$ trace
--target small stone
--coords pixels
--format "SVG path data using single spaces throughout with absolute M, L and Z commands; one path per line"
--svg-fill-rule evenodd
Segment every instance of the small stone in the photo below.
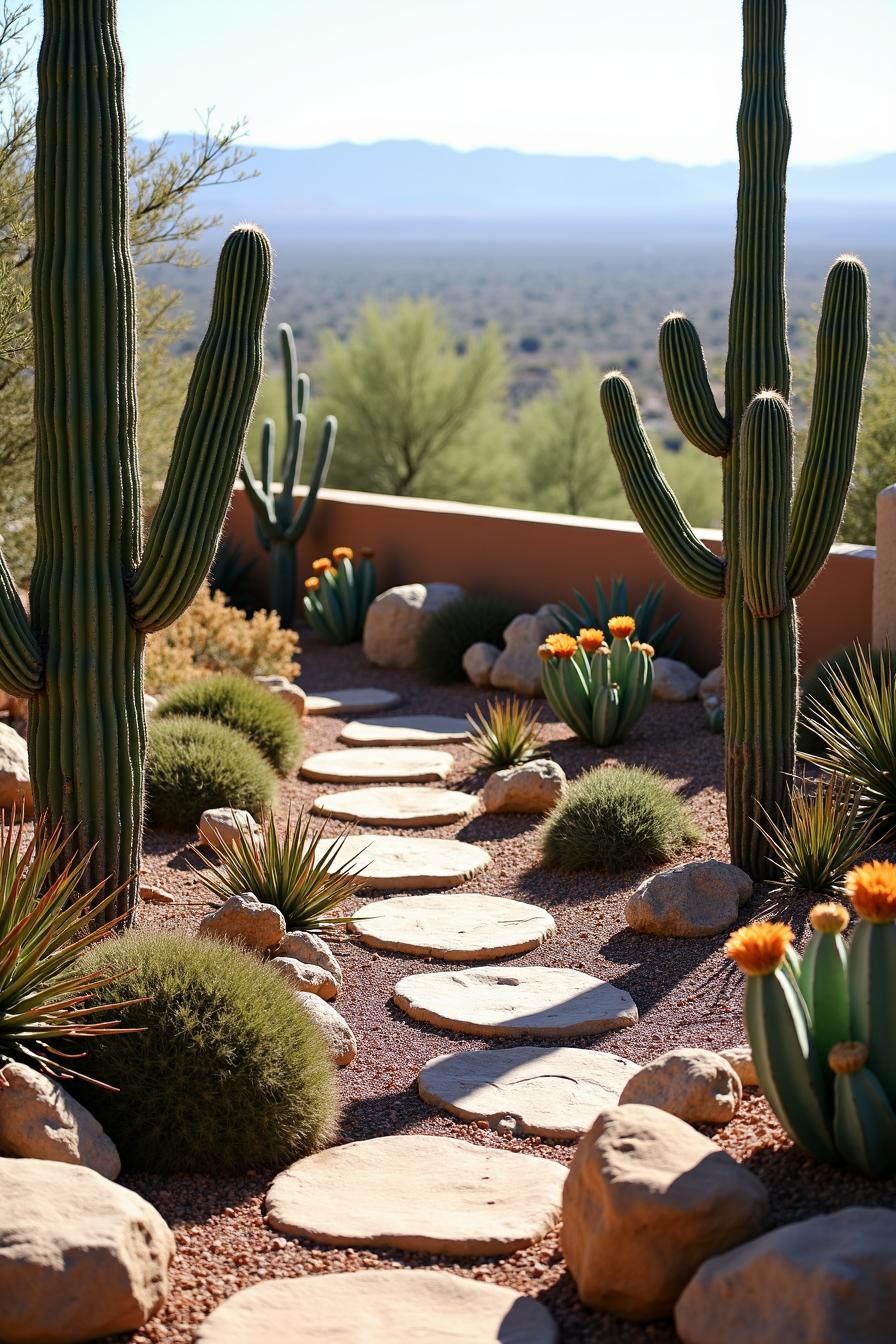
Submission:
M 313 809 L 318 814 L 370 825 L 405 827 L 446 825 L 461 821 L 478 810 L 479 802 L 477 796 L 456 790 L 414 785 L 374 785 L 356 789 L 321 795 L 314 800 Z
M 238 944 L 261 954 L 277 946 L 286 932 L 285 920 L 280 910 L 273 905 L 261 903 L 250 893 L 230 897 L 200 921 L 199 935 Z
M 302 688 L 282 675 L 272 675 L 256 674 L 253 681 L 264 687 L 290 705 L 297 717 L 304 718 L 306 711 L 306 695 Z
M 555 922 L 548 912 L 529 903 L 473 892 L 430 892 L 374 901 L 355 911 L 351 919 L 351 927 L 368 945 L 420 956 L 433 956 L 449 960 L 478 960 L 519 954 L 539 945 L 555 932 Z
M 725 697 L 724 669 L 721 665 L 714 668 L 700 680 L 698 692 L 701 700 L 705 702 L 708 698 L 713 698 L 720 703 Z
M 850 1207 L 783 1226 L 704 1262 L 687 1285 L 675 1308 L 675 1327 L 683 1344 L 754 1344 L 758 1341 L 797 1341 L 814 1344 L 891 1344 L 896 1306 L 896 1212 L 886 1208 Z
M 464 590 L 456 584 L 444 583 L 412 583 L 391 588 L 382 593 L 371 603 L 366 615 L 363 634 L 363 650 L 367 660 L 376 666 L 409 669 L 415 666 L 419 636 L 434 613 L 447 604 L 464 596 Z
M 602 1111 L 576 1150 L 564 1190 L 561 1246 L 580 1297 L 587 1306 L 633 1320 L 647 1320 L 670 1314 L 683 1288 L 705 1259 L 760 1234 L 765 1223 L 769 1200 L 762 1182 L 709 1139 L 679 1119 L 652 1106 L 624 1105 Z
M 349 1066 L 357 1056 L 357 1041 L 352 1029 L 342 1016 L 333 1006 L 318 995 L 307 991 L 296 991 L 296 997 L 324 1035 L 331 1059 L 339 1067 Z
M 481 641 L 469 646 L 463 657 L 463 670 L 472 684 L 481 687 L 487 687 L 491 685 L 491 675 L 494 664 L 500 655 L 501 651 L 496 645 Z
M 143 697 L 144 707 L 144 713 L 147 718 L 151 717 L 158 708 L 160 702 L 158 698 L 145 692 Z
M 431 744 L 462 741 L 469 737 L 471 732 L 470 725 L 466 719 L 441 715 L 409 715 L 355 720 L 347 724 L 341 733 L 339 740 L 352 746 L 377 746 Z
M 326 715 L 339 717 L 347 714 L 374 713 L 397 706 L 401 702 L 401 698 L 397 693 L 380 688 L 370 687 L 342 688 L 306 695 L 305 711 L 308 716 Z
M 639 1070 L 626 1084 L 619 1098 L 619 1105 L 634 1103 L 657 1107 L 691 1124 L 726 1124 L 734 1117 L 743 1094 L 741 1081 L 735 1070 L 721 1055 L 709 1050 L 683 1047 L 666 1052 Z
M 69 1344 L 136 1330 L 158 1311 L 168 1294 L 168 1267 L 176 1249 L 173 1234 L 157 1211 L 137 1194 L 85 1167 L 28 1158 L 0 1159 L 0 1335 L 11 1344 Z
M 329 974 L 341 991 L 343 984 L 343 975 L 342 970 L 328 943 L 319 935 L 303 930 L 295 930 L 286 933 L 276 950 L 276 956 L 290 958 L 309 965 L 318 966 Z
M 32 816 L 33 802 L 29 770 L 27 741 L 17 731 L 7 724 L 0 722 L 0 809 L 24 809 L 25 816 Z
M 261 833 L 259 826 L 252 815 L 247 810 L 224 807 L 205 810 L 202 814 L 198 828 L 200 842 L 208 844 L 215 842 L 226 845 L 243 837 L 258 838 Z
M 480 794 L 485 812 L 530 813 L 548 813 L 563 796 L 567 782 L 565 772 L 556 761 L 544 759 L 537 759 L 493 772 Z
M 750 1046 L 740 1046 L 723 1049 L 718 1053 L 728 1062 L 738 1075 L 743 1087 L 759 1087 L 760 1085 Z
M 495 1127 L 497 1132 L 510 1136 L 516 1135 L 517 1125 L 515 1119 L 510 1116 L 505 1116 L 498 1121 Z
M 638 932 L 677 937 L 706 937 L 725 931 L 736 921 L 739 909 L 752 895 L 753 883 L 749 875 L 736 866 L 715 860 L 703 860 L 683 863 L 652 875 L 629 897 L 625 907 L 625 916 L 630 927 Z
M 338 985 L 333 976 L 319 966 L 303 963 L 291 957 L 277 955 L 267 963 L 285 979 L 293 990 L 317 995 L 326 1000 L 334 999 L 338 993 Z
M 145 884 L 141 884 L 139 888 L 139 896 L 141 900 L 148 903 L 161 904 L 170 904 L 175 902 L 175 897 L 164 889 L 153 885 Z
M 43 1159 L 87 1167 L 114 1181 L 120 1173 L 121 1163 L 116 1146 L 90 1112 L 63 1089 L 54 1079 L 18 1062 L 11 1062 L 0 1069 L 0 1152 L 11 1157 Z
M 652 694 L 654 699 L 673 702 L 684 702 L 692 700 L 697 696 L 700 684 L 700 677 L 686 663 L 670 658 L 658 657 L 653 659 L 653 685 Z
M 537 649 L 547 636 L 560 628 L 555 610 L 549 606 L 544 606 L 536 613 L 521 614 L 512 620 L 504 632 L 505 647 L 492 667 L 491 683 L 494 687 L 509 690 L 527 698 L 542 697 L 541 674 L 541 662 Z
M 387 890 L 442 889 L 458 886 L 488 866 L 491 858 L 483 848 L 461 841 L 421 837 L 348 835 L 340 843 L 332 841 L 334 866 L 351 865 L 351 870 L 359 876 L 362 887 Z M 318 849 L 318 858 L 326 863 L 331 842 L 322 841 Z
M 379 783 L 405 781 L 418 783 L 445 780 L 452 766 L 453 758 L 450 753 L 421 747 L 398 747 L 384 748 L 363 747 L 328 751 L 309 756 L 302 764 L 301 773 L 305 778 L 324 782 Z

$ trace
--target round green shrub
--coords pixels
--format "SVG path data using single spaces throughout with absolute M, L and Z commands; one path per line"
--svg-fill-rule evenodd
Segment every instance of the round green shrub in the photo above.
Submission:
M 487 594 L 469 594 L 446 604 L 432 615 L 419 636 L 416 653 L 417 668 L 423 678 L 433 684 L 445 684 L 465 680 L 463 657 L 469 647 L 476 642 L 487 642 L 500 648 L 504 646 L 503 633 L 508 624 L 519 612 L 519 606 L 504 598 Z
M 82 969 L 119 977 L 96 994 L 102 1002 L 141 999 L 117 1012 L 124 1026 L 144 1029 L 133 1033 L 95 1037 L 90 1043 L 82 1072 L 117 1091 L 75 1081 L 71 1086 L 117 1144 L 125 1168 L 132 1171 L 224 1174 L 283 1167 L 333 1140 L 338 1112 L 335 1071 L 322 1036 L 284 979 L 257 957 L 228 943 L 181 932 L 163 933 L 137 929 L 104 941 L 81 958 Z
M 276 787 L 274 774 L 261 753 L 239 732 L 216 723 L 193 717 L 171 717 L 152 721 L 149 729 L 146 768 L 146 817 L 149 825 L 175 830 L 192 830 L 198 825 L 202 812 L 210 808 L 227 807 L 247 810 L 256 817 L 271 805 Z
M 831 653 L 814 665 L 804 679 L 801 691 L 801 707 L 797 731 L 797 746 L 799 751 L 812 755 L 824 755 L 826 751 L 824 742 L 813 730 L 807 720 L 817 716 L 820 707 L 830 712 L 833 702 L 830 693 L 830 672 L 836 671 L 845 676 L 854 690 L 857 686 L 855 646 L 848 646 Z M 879 680 L 881 669 L 885 662 L 888 669 L 892 667 L 892 655 L 887 651 L 866 647 L 862 651 L 870 662 L 875 680 Z
M 239 675 L 222 675 L 198 679 L 184 684 L 168 695 L 156 710 L 156 719 L 187 715 L 207 719 L 242 733 L 262 754 L 279 773 L 286 774 L 298 761 L 302 746 L 302 732 L 293 708 L 282 699 L 246 677 Z
M 699 832 L 691 822 L 680 798 L 655 770 L 639 767 L 618 766 L 592 769 L 574 781 L 546 820 L 541 839 L 544 865 L 570 870 L 596 870 L 611 873 L 671 860 L 686 845 L 699 839 Z

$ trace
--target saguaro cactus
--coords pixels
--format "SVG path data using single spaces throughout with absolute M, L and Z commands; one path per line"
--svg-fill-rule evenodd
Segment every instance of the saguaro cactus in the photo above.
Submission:
M 261 444 L 262 481 L 258 483 L 244 454 L 240 474 L 256 517 L 256 530 L 264 549 L 270 552 L 270 603 L 280 616 L 284 626 L 292 626 L 296 615 L 296 547 L 307 528 L 320 490 L 326 479 L 335 444 L 336 420 L 330 415 L 324 421 L 316 462 L 304 501 L 296 514 L 293 492 L 301 471 L 307 422 L 305 412 L 311 390 L 308 375 L 299 372 L 293 333 L 288 323 L 279 325 L 284 371 L 287 435 L 281 466 L 281 488 L 278 496 L 273 491 L 273 470 L 275 450 L 275 422 L 269 418 L 264 421 Z
M 35 497 L 37 548 L 31 583 L 30 621 L 0 556 L 0 685 L 30 699 L 29 752 L 35 808 L 63 827 L 73 851 L 91 855 L 82 880 L 86 888 L 107 880 L 120 886 L 119 913 L 134 911 L 142 823 L 145 744 L 141 658 L 146 634 L 174 621 L 191 602 L 211 563 L 233 484 L 262 368 L 262 336 L 271 275 L 270 247 L 262 232 L 243 226 L 229 236 L 220 256 L 210 323 L 198 353 L 162 497 L 143 550 L 137 442 L 135 294 L 128 239 L 128 188 L 122 60 L 117 38 L 115 0 L 46 0 L 40 53 L 35 180 L 36 245 L 33 265 L 36 449 Z
M 868 342 L 867 275 L 854 257 L 840 257 L 827 277 L 818 334 L 815 391 L 805 457 L 795 494 L 793 490 L 793 433 L 789 408 L 790 378 L 784 275 L 785 184 L 790 135 L 784 65 L 785 0 L 744 0 L 743 92 L 737 127 L 740 165 L 733 293 L 730 312 L 724 415 L 716 406 L 699 337 L 693 324 L 679 312 L 666 317 L 659 334 L 659 356 L 671 410 L 684 435 L 701 450 L 720 459 L 722 465 L 725 557 L 719 558 L 697 538 L 663 475 L 642 424 L 631 384 L 621 373 L 610 373 L 601 386 L 601 401 L 611 445 L 632 510 L 675 578 L 695 593 L 724 600 L 726 780 L 729 838 L 733 861 L 759 879 L 772 875 L 768 843 L 755 821 L 787 814 L 787 776 L 793 770 L 797 693 L 797 633 L 794 601 L 810 584 L 825 561 L 838 529 L 853 466 Z

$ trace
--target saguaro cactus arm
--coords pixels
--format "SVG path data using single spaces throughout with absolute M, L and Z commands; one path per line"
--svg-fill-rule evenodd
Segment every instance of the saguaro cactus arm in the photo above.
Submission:
M 790 595 L 797 597 L 809 586 L 823 565 L 839 530 L 855 459 L 865 368 L 868 350 L 868 279 L 865 267 L 857 258 L 844 256 L 835 261 L 826 282 L 816 346 L 816 371 L 807 448 L 794 501 L 787 566 Z
M 788 404 L 776 392 L 761 392 L 750 403 L 741 421 L 739 519 L 745 603 L 755 617 L 770 618 L 779 615 L 788 603 L 786 560 L 792 491 L 793 427 Z
M 603 379 L 600 392 L 601 405 L 606 421 L 611 446 L 630 505 L 653 545 L 675 577 L 691 591 L 706 597 L 720 597 L 724 594 L 725 564 L 696 535 L 662 473 L 640 417 L 633 389 L 628 379 L 619 373 L 610 373 Z
M 700 450 L 712 456 L 723 457 L 730 449 L 730 431 L 725 419 L 718 408 L 710 385 L 704 352 L 696 328 L 683 313 L 671 313 L 664 320 L 659 331 L 659 359 L 670 408 L 677 424 L 687 439 Z
M 15 696 L 29 697 L 40 691 L 43 681 L 43 658 L 15 584 L 4 557 L 0 551 L 0 688 Z
M 337 428 L 337 422 L 334 416 L 327 416 L 322 427 L 320 444 L 313 474 L 309 483 L 307 492 L 299 511 L 286 531 L 286 541 L 292 545 L 300 539 L 307 527 L 320 489 L 327 475 L 334 450 Z
M 232 490 L 261 375 L 263 354 L 263 331 L 271 280 L 271 249 L 265 235 L 254 227 L 242 226 L 231 233 L 221 252 L 209 327 L 198 352 L 161 501 L 153 521 L 145 551 L 134 578 L 131 595 L 133 615 L 139 629 L 146 632 L 163 628 L 179 617 L 193 599 L 211 564 Z

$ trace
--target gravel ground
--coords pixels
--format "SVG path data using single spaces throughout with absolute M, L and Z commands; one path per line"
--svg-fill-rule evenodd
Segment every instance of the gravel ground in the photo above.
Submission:
M 544 905 L 556 919 L 557 935 L 518 961 L 578 968 L 625 987 L 638 1005 L 641 1020 L 633 1029 L 563 1043 L 609 1049 L 634 1061 L 646 1061 L 675 1045 L 722 1047 L 743 1043 L 740 976 L 720 954 L 724 936 L 692 940 L 659 939 L 631 933 L 622 917 L 626 898 L 647 872 L 611 877 L 557 874 L 538 867 L 538 818 L 482 815 L 458 825 L 406 832 L 468 840 L 484 846 L 493 861 L 470 887 Z M 126 1182 L 152 1202 L 175 1230 L 178 1245 L 169 1300 L 157 1318 L 127 1339 L 133 1344 L 190 1341 L 197 1324 L 223 1298 L 261 1279 L 377 1267 L 432 1266 L 510 1286 L 542 1299 L 559 1321 L 563 1342 L 673 1340 L 675 1332 L 667 1321 L 634 1326 L 580 1306 L 554 1236 L 511 1257 L 464 1260 L 387 1251 L 330 1249 L 273 1234 L 261 1219 L 261 1203 L 273 1172 L 257 1172 L 238 1179 L 125 1177 Z M 508 1137 L 435 1111 L 418 1098 L 414 1082 L 419 1069 L 436 1054 L 481 1047 L 482 1041 L 409 1020 L 391 1004 L 391 989 L 402 975 L 446 964 L 373 950 L 346 937 L 337 945 L 346 983 L 337 1005 L 359 1038 L 359 1059 L 339 1075 L 343 1102 L 342 1139 L 346 1141 L 402 1132 L 445 1134 L 519 1151 L 543 1150 L 568 1164 L 575 1145 Z M 701 705 L 653 704 L 627 741 L 611 753 L 587 748 L 542 710 L 551 752 L 571 777 L 590 766 L 610 761 L 654 766 L 679 788 L 705 838 L 681 858 L 726 857 L 721 737 L 707 732 Z M 705 1131 L 762 1177 L 770 1191 L 773 1224 L 855 1204 L 896 1205 L 896 1178 L 874 1183 L 813 1163 L 790 1144 L 761 1096 L 749 1091 L 735 1119 L 722 1130 Z M 375 685 L 397 690 L 405 697 L 401 712 L 463 714 L 488 696 L 469 687 L 430 688 L 410 674 L 371 669 L 357 649 L 331 649 L 307 637 L 301 683 L 308 692 L 352 685 Z M 142 926 L 194 927 L 211 902 L 190 869 L 191 855 L 183 836 L 155 831 L 147 835 L 143 877 L 176 895 L 174 906 L 142 906 L 139 921 Z M 485 781 L 468 747 L 452 744 L 455 763 L 447 785 L 474 791 Z M 336 747 L 342 720 L 319 717 L 306 720 L 306 753 Z M 279 814 L 339 787 L 292 779 L 280 787 Z M 783 912 L 804 937 L 809 901 L 789 899 Z M 745 923 L 781 900 L 762 892 L 742 911 Z

